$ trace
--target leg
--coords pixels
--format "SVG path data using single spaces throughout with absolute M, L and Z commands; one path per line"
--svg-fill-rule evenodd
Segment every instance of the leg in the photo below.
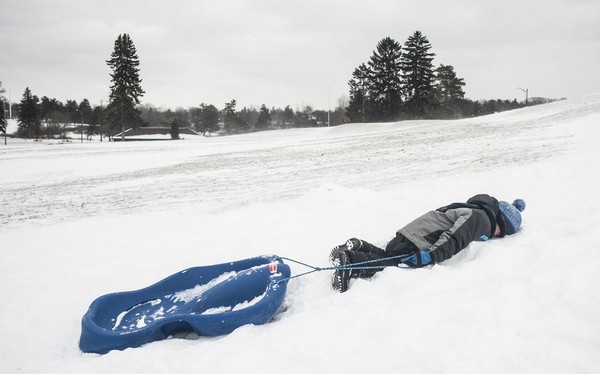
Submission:
M 358 263 L 372 261 L 364 264 L 358 265 L 361 269 L 352 270 L 351 278 L 370 278 L 385 267 L 392 266 L 397 266 L 399 262 L 396 260 L 388 260 L 385 251 L 381 250 L 381 251 L 366 253 L 368 252 L 356 251 L 350 251 L 349 256 L 352 263 Z
M 398 258 L 392 259 L 388 259 L 388 257 L 395 257 L 400 255 L 409 254 L 418 251 L 416 247 L 402 235 L 398 234 L 388 244 L 385 251 L 365 241 L 353 238 L 347 241 L 346 246 L 350 249 L 345 249 L 347 263 L 353 264 L 367 262 L 366 264 L 356 265 L 363 269 L 353 269 L 350 274 L 349 278 L 370 278 L 385 267 L 396 266 L 401 263 Z
M 369 254 L 373 254 L 382 257 L 386 255 L 386 251 L 378 247 L 363 240 L 353 238 L 347 241 L 354 244 L 352 248 L 347 248 L 349 249 L 362 252 Z
M 344 250 L 350 250 L 355 252 L 359 252 L 370 253 L 378 255 L 382 257 L 386 256 L 386 251 L 367 242 L 363 240 L 355 238 L 352 238 L 347 240 L 344 244 L 336 246 L 331 252 L 329 258 L 331 262 L 334 259 L 336 252 Z
M 332 286 L 335 291 L 344 292 L 348 289 L 349 280 L 352 278 L 370 278 L 379 271 L 383 270 L 383 266 L 397 266 L 400 261 L 390 260 L 385 260 L 390 254 L 386 251 L 365 241 L 355 238 L 351 238 L 341 245 L 335 247 L 331 252 L 329 256 L 330 261 L 336 266 L 349 267 L 351 264 L 374 260 L 381 260 L 359 266 L 363 269 L 352 269 L 348 268 L 335 270 L 332 280 Z
M 398 233 L 387 245 L 385 250 L 386 256 L 390 257 L 414 253 L 419 251 L 418 250 L 413 243 L 409 241 L 406 237 Z

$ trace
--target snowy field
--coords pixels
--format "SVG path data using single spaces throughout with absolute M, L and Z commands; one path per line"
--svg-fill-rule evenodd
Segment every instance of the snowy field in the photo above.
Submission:
M 461 121 L 417 121 L 278 131 L 223 137 L 186 139 L 182 141 L 66 144 L 8 139 L 8 146 L 0 145 L 0 373 L 157 373 L 166 372 L 255 373 L 282 371 L 294 373 L 600 373 L 600 249 L 597 224 L 600 220 L 600 94 Z M 397 229 L 422 213 L 455 201 L 463 201 L 476 193 L 488 193 L 509 202 L 518 197 L 527 201 L 522 232 L 510 237 L 472 244 L 452 259 L 430 269 L 404 270 L 389 268 L 369 280 L 353 280 L 348 293 L 336 294 L 330 288 L 330 271 L 290 280 L 285 304 L 288 310 L 263 326 L 245 326 L 222 338 L 174 338 L 104 355 L 84 354 L 78 350 L 81 318 L 92 301 L 102 294 L 145 287 L 179 270 L 273 253 L 325 267 L 330 249 L 353 235 L 384 246 Z M 295 274 L 307 269 L 291 263 Z

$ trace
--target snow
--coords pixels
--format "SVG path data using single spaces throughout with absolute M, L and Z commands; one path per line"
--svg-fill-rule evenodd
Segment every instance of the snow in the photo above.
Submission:
M 0 332 L 0 368 L 9 373 L 198 372 L 256 373 L 276 367 L 291 373 L 392 372 L 415 373 L 600 373 L 600 265 L 597 224 L 600 220 L 600 168 L 600 94 L 488 116 L 458 121 L 413 121 L 388 124 L 353 124 L 332 128 L 300 129 L 168 142 L 102 142 L 58 144 L 10 139 L 0 146 Z M 105 293 L 143 288 L 183 269 L 274 253 L 317 266 L 326 266 L 330 249 L 354 235 L 383 246 L 401 226 L 429 210 L 480 193 L 488 193 L 507 201 L 522 197 L 527 203 L 520 234 L 473 244 L 452 259 L 426 270 L 387 269 L 369 280 L 355 280 L 344 295 L 330 291 L 330 271 L 319 272 L 289 281 L 284 311 L 271 324 L 243 327 L 224 337 L 174 338 L 104 355 L 84 354 L 78 350 L 81 318 L 92 301 Z M 294 275 L 308 269 L 291 264 Z
M 161 299 L 153 299 L 136 305 L 126 310 L 119 314 L 115 320 L 115 323 L 112 329 L 114 331 L 118 329 L 125 330 L 130 329 L 134 327 L 139 328 L 145 327 L 146 325 L 145 321 L 148 316 L 143 314 L 136 312 L 147 305 L 154 306 L 158 305 L 162 302 Z M 140 316 L 136 321 L 136 323 L 131 326 L 123 326 L 121 325 L 124 318 L 130 314 L 134 314 L 136 317 Z M 154 314 L 150 316 L 153 320 L 160 319 L 164 314 L 164 308 L 160 307 Z
M 218 314 L 230 311 L 237 311 L 245 309 L 257 304 L 259 302 L 265 297 L 265 293 L 255 297 L 250 300 L 237 304 L 233 306 L 225 306 L 213 308 L 210 308 L 200 314 L 205 315 Z
M 220 283 L 229 279 L 233 277 L 238 273 L 234 272 L 227 272 L 212 280 L 206 284 L 198 285 L 193 288 L 179 291 L 170 297 L 174 302 L 182 302 L 187 303 L 196 299 L 198 299 L 209 289 Z

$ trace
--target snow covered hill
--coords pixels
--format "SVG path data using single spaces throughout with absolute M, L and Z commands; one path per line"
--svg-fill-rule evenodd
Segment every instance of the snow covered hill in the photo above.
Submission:
M 291 373 L 327 372 L 486 373 L 591 373 L 600 371 L 600 291 L 600 246 L 597 241 L 599 216 L 600 94 L 460 121 L 414 121 L 389 124 L 353 124 L 332 128 L 286 130 L 227 137 L 189 139 L 175 142 L 52 144 L 9 139 L 9 144 L 0 146 L 0 277 L 1 311 L 0 366 L 3 372 L 65 373 L 146 372 L 232 372 L 257 373 L 278 368 Z M 286 301 L 287 311 L 267 325 L 242 327 L 226 337 L 172 339 L 101 356 L 81 353 L 77 347 L 81 318 L 94 298 L 109 292 L 142 288 L 186 267 L 211 264 L 272 253 L 324 267 L 331 248 L 353 235 L 384 246 L 397 229 L 425 211 L 478 194 L 488 193 L 507 201 L 522 197 L 527 203 L 522 232 L 512 237 L 473 244 L 450 260 L 429 269 L 410 271 L 387 269 L 370 280 L 355 280 L 346 294 L 331 292 L 329 272 L 321 272 L 290 281 Z M 291 265 L 295 274 L 306 270 L 298 265 Z

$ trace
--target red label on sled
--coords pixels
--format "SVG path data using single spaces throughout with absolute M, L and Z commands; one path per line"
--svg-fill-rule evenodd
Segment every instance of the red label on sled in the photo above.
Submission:
M 269 265 L 269 269 L 270 273 L 276 273 L 277 271 L 278 266 L 277 263 L 270 263 Z

